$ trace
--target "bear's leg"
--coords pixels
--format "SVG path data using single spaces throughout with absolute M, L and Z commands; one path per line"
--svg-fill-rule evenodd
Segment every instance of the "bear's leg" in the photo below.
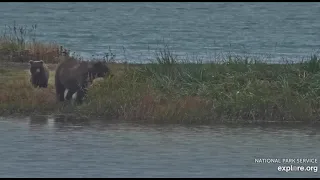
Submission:
M 41 85 L 37 80 L 34 85 L 35 88 L 41 87 Z
M 65 89 L 66 89 L 63 84 L 62 85 L 57 77 L 55 79 L 55 84 L 56 92 L 57 100 L 62 102 L 63 101 L 65 100 L 64 95 Z
M 82 104 L 85 93 L 83 93 L 85 92 L 81 89 L 77 91 L 76 101 L 78 104 Z
M 47 88 L 48 86 L 48 80 L 50 79 L 45 79 L 44 84 L 44 86 L 42 87 Z
M 43 83 L 39 83 L 39 87 L 42 88 L 47 88 L 48 84 L 47 82 L 41 82 Z
M 66 100 L 71 100 L 72 97 L 75 92 L 75 91 L 68 89 L 67 88 L 67 93 L 65 97 Z
M 36 88 L 38 87 L 37 81 L 33 78 L 30 79 L 32 80 L 30 80 L 32 84 L 33 87 Z
M 78 104 L 82 104 L 83 100 L 87 93 L 87 89 L 86 84 L 83 84 L 81 88 L 77 91 L 77 95 L 76 100 Z
M 65 100 L 64 95 L 65 90 L 64 86 L 56 86 L 56 95 L 58 100 L 60 101 L 64 101 Z
M 47 87 L 46 84 L 39 84 L 39 88 L 46 88 Z
M 67 89 L 65 89 L 64 94 L 64 99 L 66 99 L 66 96 L 69 90 Z
M 70 89 L 66 89 L 64 94 L 64 98 L 67 100 L 68 100 L 70 99 L 71 101 L 72 106 L 74 103 L 74 99 L 76 99 L 77 93 L 78 92 L 73 93 L 68 90 Z
M 48 83 L 45 83 L 40 86 L 43 88 L 47 88 L 48 87 Z
M 75 105 L 76 101 L 78 96 L 77 97 L 78 92 L 79 91 L 76 92 L 72 95 L 71 102 L 72 105 Z
M 47 88 L 48 84 L 48 79 L 44 78 L 42 78 L 38 80 L 39 87 L 42 88 Z

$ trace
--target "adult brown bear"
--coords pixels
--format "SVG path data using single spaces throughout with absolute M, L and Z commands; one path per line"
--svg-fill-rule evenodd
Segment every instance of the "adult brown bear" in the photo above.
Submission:
M 49 71 L 47 67 L 43 61 L 42 60 L 38 61 L 29 60 L 30 66 L 30 70 L 31 76 L 30 81 L 34 87 L 45 88 L 47 88 L 48 84 L 49 75 Z
M 58 101 L 70 100 L 72 97 L 72 95 L 76 93 L 76 100 L 78 103 L 82 103 L 83 99 L 87 92 L 87 88 L 94 79 L 100 77 L 104 77 L 109 75 L 110 71 L 105 61 L 82 61 L 74 59 L 66 59 L 59 64 L 56 70 L 55 79 L 56 96 Z M 66 89 L 68 91 L 65 98 L 65 94 Z

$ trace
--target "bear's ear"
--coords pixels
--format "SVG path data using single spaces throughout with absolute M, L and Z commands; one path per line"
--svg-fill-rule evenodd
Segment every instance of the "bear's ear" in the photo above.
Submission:
M 33 60 L 30 60 L 29 63 L 32 64 L 33 62 Z

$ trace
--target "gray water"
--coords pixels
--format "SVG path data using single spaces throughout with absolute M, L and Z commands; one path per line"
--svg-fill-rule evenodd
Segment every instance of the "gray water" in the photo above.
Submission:
M 319 177 L 318 167 L 320 142 L 319 126 L 281 126 L 277 125 L 263 126 L 224 126 L 220 125 L 206 126 L 160 125 L 143 125 L 136 123 L 128 123 L 113 121 L 89 119 L 76 119 L 60 116 L 51 117 L 41 116 L 34 116 L 23 118 L 0 118 L 0 177 Z M 291 166 L 313 167 L 310 172 L 278 172 L 278 166 Z M 313 163 L 286 163 L 281 161 L 286 158 L 301 159 L 311 158 L 317 161 Z M 257 163 L 255 159 L 279 159 L 282 163 Z
M 4 30 L 6 25 L 13 25 L 14 20 L 18 25 L 25 25 L 30 26 L 37 23 L 37 39 L 43 41 L 55 41 L 65 46 L 83 57 L 88 58 L 92 55 L 101 55 L 108 52 L 109 46 L 112 53 L 116 55 L 116 59 L 131 62 L 145 62 L 155 58 L 155 52 L 164 44 L 168 44 L 171 50 L 183 59 L 208 61 L 221 60 L 228 54 L 239 54 L 243 56 L 257 57 L 265 61 L 278 62 L 282 60 L 300 60 L 309 56 L 313 53 L 318 53 L 320 34 L 320 2 L 298 2 L 267 2 L 258 2 L 254 3 L 248 2 L 239 3 L 225 2 L 204 2 L 200 3 L 184 2 L 163 2 L 159 3 L 151 2 L 110 2 L 101 3 L 95 2 L 73 3 L 51 3 L 41 2 L 14 3 L 2 2 L 0 6 L 0 30 Z
M 306 126 L 221 126 L 145 125 L 113 121 L 39 116 L 28 118 L 0 118 L 0 177 L 319 177 L 318 163 L 285 163 L 281 161 L 286 158 L 315 159 L 319 161 L 320 136 L 318 127 L 310 125 Z M 175 53 L 180 55 L 197 56 L 206 60 L 212 60 L 220 57 L 218 53 L 234 53 L 265 58 L 271 61 L 277 61 L 283 58 L 300 59 L 318 50 L 320 35 L 319 27 L 320 3 L 186 3 L 30 3 L 4 3 L 0 3 L 0 30 L 5 31 L 5 25 L 13 25 L 14 20 L 18 25 L 37 25 L 37 39 L 41 41 L 55 41 L 86 57 L 107 52 L 109 47 L 119 60 L 134 61 L 147 61 L 154 57 L 154 51 L 161 47 L 163 38 Z M 314 168 L 307 172 L 279 172 L 277 167 L 290 165 Z M 259 163 L 254 160 L 263 159 L 279 159 L 282 163 Z

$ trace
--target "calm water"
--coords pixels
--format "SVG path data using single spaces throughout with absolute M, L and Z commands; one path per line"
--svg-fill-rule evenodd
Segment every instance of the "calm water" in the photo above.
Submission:
M 6 25 L 13 25 L 14 20 L 19 25 L 28 25 L 37 24 L 37 39 L 45 41 L 55 41 L 67 47 L 85 57 L 89 57 L 107 52 L 109 47 L 118 60 L 137 61 L 147 61 L 154 57 L 154 51 L 163 46 L 163 39 L 177 55 L 188 56 L 188 60 L 194 60 L 199 58 L 203 60 L 221 60 L 221 54 L 235 53 L 250 56 L 256 56 L 268 61 L 278 61 L 284 58 L 292 60 L 303 58 L 317 52 L 320 44 L 320 24 L 319 20 L 320 14 L 320 2 L 298 3 L 294 2 L 286 3 L 252 3 L 248 2 L 240 3 L 223 2 L 215 3 L 173 3 L 136 2 L 118 3 L 44 3 L 32 2 L 24 3 L 12 3 L 2 2 L 0 6 L 0 30 L 4 30 Z
M 64 117 L 56 117 L 35 116 L 28 118 L 0 118 L 0 177 L 320 177 L 318 172 L 278 172 L 278 166 L 306 166 L 318 167 L 318 163 L 255 163 L 255 159 L 268 158 L 272 159 L 297 158 L 310 158 L 320 160 L 320 140 L 319 127 L 312 126 L 288 127 L 270 126 L 266 127 L 260 126 L 235 127 L 219 126 L 189 126 L 167 125 L 142 125 L 98 120 L 72 119 Z

